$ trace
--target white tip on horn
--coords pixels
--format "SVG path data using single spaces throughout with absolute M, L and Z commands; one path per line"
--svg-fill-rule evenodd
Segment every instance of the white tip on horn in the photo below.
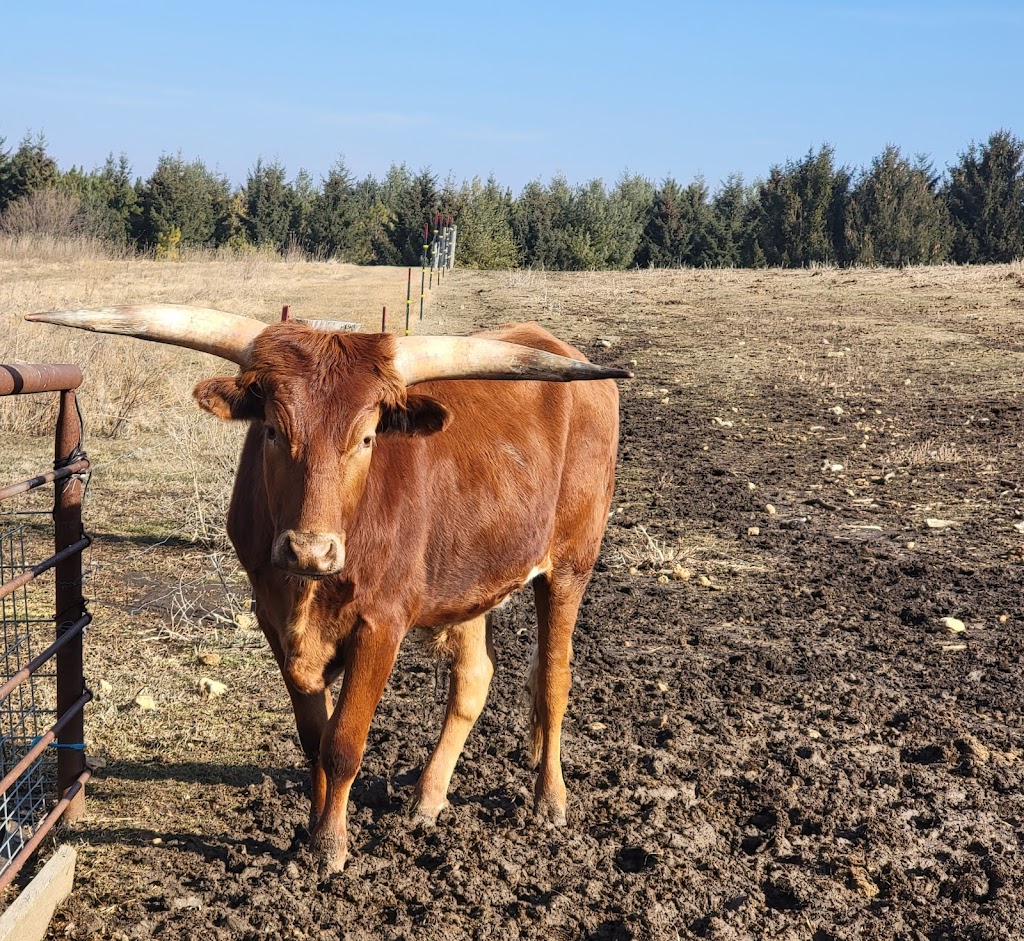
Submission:
M 407 385 L 433 380 L 458 379 L 571 381 L 625 378 L 632 378 L 632 372 L 614 367 L 607 367 L 500 340 L 477 337 L 396 337 L 395 367 Z
M 253 340 L 267 326 L 261 321 L 219 310 L 179 305 L 126 305 L 99 308 L 45 312 L 27 315 L 25 320 L 72 327 L 97 332 L 136 337 L 212 354 L 244 367 L 248 363 Z

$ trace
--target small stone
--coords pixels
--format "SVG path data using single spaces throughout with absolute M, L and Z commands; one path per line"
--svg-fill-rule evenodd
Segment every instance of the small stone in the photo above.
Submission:
M 667 584 L 669 581 L 669 577 L 663 574 L 658 576 L 657 582 L 660 584 Z
M 254 617 L 251 613 L 242 612 L 235 615 L 233 622 L 239 628 L 248 630 L 254 628 L 256 622 Z
M 140 693 L 134 700 L 135 705 L 142 711 L 154 711 L 158 708 L 155 699 L 149 694 Z
M 588 725 L 588 730 L 595 732 L 601 732 L 606 730 L 607 728 L 606 724 L 599 722 L 594 722 Z
M 1024 534 L 1024 521 L 1013 524 L 1013 528 L 1019 533 Z
M 953 521 L 946 520 L 938 518 L 928 518 L 924 521 L 926 527 L 930 529 L 943 529 L 955 524 Z
M 682 581 L 688 581 L 692 576 L 692 571 L 677 563 L 673 568 L 672 575 L 674 579 Z
M 747 536 L 754 537 L 760 535 L 760 528 L 756 526 L 752 526 L 747 528 Z
M 831 411 L 833 414 L 838 416 L 844 413 L 843 407 L 837 405 L 832 407 Z
M 1004 613 L 1004 614 L 999 615 L 998 620 L 1000 624 L 1006 624 L 1009 619 L 1009 615 Z
M 99 684 L 99 695 L 97 698 L 100 700 L 104 699 L 110 696 L 113 690 L 113 687 L 111 683 L 104 679 L 100 679 Z
M 916 542 L 914 541 L 910 541 L 906 543 L 906 547 L 908 550 L 912 550 L 916 548 Z
M 89 770 L 94 772 L 102 770 L 107 766 L 107 760 L 101 756 L 87 755 L 85 759 L 86 766 Z
M 290 861 L 284 869 L 284 873 L 287 878 L 294 880 L 299 878 L 300 872 L 298 865 L 294 861 Z
M 217 666 L 221 664 L 222 660 L 221 656 L 216 653 L 205 653 L 197 657 L 200 663 L 205 666 Z
M 228 688 L 225 683 L 206 677 L 202 677 L 199 684 L 202 695 L 212 698 L 222 696 L 227 692 Z
M 204 906 L 201 899 L 196 894 L 172 899 L 170 905 L 171 910 L 200 909 Z
M 156 837 L 152 839 L 152 844 L 158 846 L 163 844 L 163 839 L 159 837 Z
M 767 504 L 765 507 L 766 512 L 770 515 L 773 516 L 777 514 L 777 508 L 771 504 Z
M 598 338 L 594 340 L 595 346 L 606 348 L 610 348 L 612 345 L 611 341 L 605 338 Z
M 699 577 L 699 583 L 702 587 L 709 588 L 714 587 L 712 582 L 710 578 L 704 574 Z
M 942 617 L 940 622 L 948 633 L 957 634 L 965 632 L 966 628 L 963 621 L 954 617 Z
M 751 482 L 747 482 L 747 487 L 749 491 L 753 491 L 756 490 L 756 485 Z
M 656 685 L 658 690 L 662 692 L 667 692 L 669 688 L 667 684 L 662 681 L 657 681 Z

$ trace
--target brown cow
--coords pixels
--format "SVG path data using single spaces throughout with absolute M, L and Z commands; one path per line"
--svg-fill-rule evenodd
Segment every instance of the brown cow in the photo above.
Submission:
M 193 391 L 200 407 L 223 419 L 249 421 L 228 517 L 228 533 L 255 591 L 257 617 L 282 670 L 312 775 L 310 835 L 321 872 L 340 871 L 346 859 L 346 812 L 350 789 L 359 768 L 371 721 L 405 635 L 414 627 L 428 630 L 434 650 L 451 658 L 449 700 L 440 739 L 414 791 L 415 814 L 432 824 L 445 806 L 454 765 L 484 704 L 494 669 L 489 613 L 517 589 L 533 584 L 538 616 L 538 644 L 530 670 L 532 758 L 541 765 L 535 789 L 535 814 L 555 824 L 565 823 L 566 793 L 560 762 L 560 733 L 570 685 L 571 637 L 583 593 L 598 554 L 612 494 L 618 431 L 618 395 L 614 382 L 485 381 L 481 379 L 560 380 L 629 377 L 626 371 L 596 366 L 533 323 L 466 338 L 331 333 L 292 323 L 270 325 L 218 311 L 164 306 L 35 314 L 32 320 L 137 336 L 210 352 L 241 365 L 240 375 L 201 381 Z M 333 710 L 329 685 L 344 676 Z

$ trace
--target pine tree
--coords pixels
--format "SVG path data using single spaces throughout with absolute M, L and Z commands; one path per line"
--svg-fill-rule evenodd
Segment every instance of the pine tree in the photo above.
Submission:
M 228 243 L 237 230 L 232 195 L 226 179 L 216 176 L 199 159 L 187 164 L 180 154 L 174 156 L 162 155 L 152 176 L 139 187 L 141 209 L 138 233 L 140 246 L 153 249 L 162 237 L 166 237 L 175 229 L 179 230 L 181 246 L 215 246 Z
M 0 212 L 4 211 L 8 205 L 34 192 L 54 187 L 59 179 L 59 172 L 56 162 L 46 151 L 46 140 L 41 134 L 34 138 L 26 134 L 14 154 L 0 156 Z M 0 138 L 0 148 L 4 144 Z
M 731 174 L 712 199 L 712 208 L 716 221 L 716 225 L 721 237 L 719 252 L 719 262 L 721 266 L 733 267 L 742 265 L 750 247 L 750 209 L 753 197 L 753 188 L 746 186 L 741 174 Z
M 1004 129 L 994 133 L 984 145 L 971 144 L 966 152 L 960 155 L 960 162 L 950 169 L 949 180 L 942 194 L 951 216 L 953 229 L 952 258 L 959 263 L 1009 262 L 1024 255 L 1024 142 Z
M 811 149 L 802 160 L 772 167 L 768 179 L 758 187 L 752 234 L 769 265 L 795 266 L 842 261 L 845 253 L 844 236 L 846 206 L 851 175 L 847 168 L 835 168 L 833 147 L 825 143 L 816 154 Z
M 512 199 L 510 191 L 501 188 L 492 174 L 484 184 L 477 176 L 468 184 L 463 184 L 458 196 L 456 215 L 458 223 L 458 261 L 461 266 L 485 269 L 496 269 L 517 267 L 519 259 L 511 224 L 512 210 Z
M 353 179 L 343 157 L 339 157 L 329 171 L 314 199 L 309 221 L 309 246 L 316 257 L 335 258 L 352 262 L 358 257 L 369 260 L 365 252 L 360 255 L 356 248 L 359 234 L 356 224 L 359 211 Z
M 519 258 L 523 266 L 550 269 L 555 268 L 558 251 L 558 232 L 556 228 L 559 209 L 551 191 L 538 180 L 529 182 L 513 203 L 511 214 L 511 227 Z
M 250 242 L 259 247 L 268 246 L 280 252 L 287 248 L 294 204 L 294 191 L 286 181 L 286 170 L 277 160 L 267 165 L 259 158 L 248 176 L 244 191 L 244 219 L 246 232 Z
M 702 177 L 698 177 L 684 189 L 673 178 L 667 178 L 656 192 L 638 259 L 638 264 L 659 267 L 676 267 L 683 266 L 706 267 L 717 266 L 722 263 L 724 235 L 721 224 L 708 199 L 708 188 Z
M 863 264 L 898 265 L 943 262 L 948 254 L 950 227 L 948 212 L 936 192 L 938 180 L 931 166 L 924 157 L 919 156 L 913 165 L 902 156 L 898 147 L 890 145 L 872 163 L 870 168 L 862 172 L 851 194 L 846 226 L 849 260 Z

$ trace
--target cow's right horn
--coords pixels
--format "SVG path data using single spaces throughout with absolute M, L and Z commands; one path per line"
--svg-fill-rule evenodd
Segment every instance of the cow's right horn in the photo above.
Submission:
M 252 342 L 266 325 L 261 321 L 219 310 L 179 305 L 126 305 L 89 309 L 55 311 L 30 314 L 25 319 L 29 321 L 55 324 L 97 332 L 137 337 L 212 354 L 245 367 L 249 362 Z

